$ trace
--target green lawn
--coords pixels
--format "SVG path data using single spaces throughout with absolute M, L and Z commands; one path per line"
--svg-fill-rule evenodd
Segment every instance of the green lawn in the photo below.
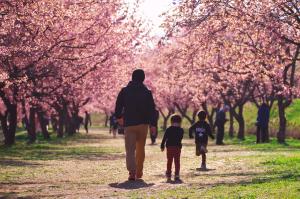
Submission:
M 37 143 L 29 145 L 25 144 L 24 140 L 26 136 L 24 131 L 18 133 L 16 146 L 8 148 L 0 146 L 0 197 L 39 197 L 55 198 L 74 197 L 79 198 L 88 196 L 94 198 L 106 197 L 131 198 L 280 198 L 300 198 L 300 140 L 288 139 L 285 145 L 278 144 L 274 138 L 268 144 L 255 144 L 255 136 L 247 136 L 244 142 L 234 139 L 225 139 L 226 146 L 215 146 L 211 141 L 208 147 L 208 166 L 211 170 L 205 172 L 196 170 L 200 161 L 195 157 L 193 140 L 185 139 L 183 143 L 181 176 L 183 180 L 183 184 L 167 184 L 163 175 L 165 168 L 165 153 L 160 152 L 159 145 L 146 145 L 145 180 L 142 184 L 137 183 L 123 183 L 127 177 L 125 162 L 123 137 L 118 135 L 118 139 L 113 139 L 106 129 L 93 129 L 89 135 L 82 133 L 75 136 L 58 139 L 53 136 L 52 140 L 48 142 L 39 137 Z
M 288 136 L 296 137 L 300 137 L 300 99 L 297 99 L 293 101 L 293 103 L 286 109 L 287 127 L 287 132 Z M 245 106 L 244 111 L 244 115 L 246 126 L 246 132 L 249 133 L 254 133 L 256 128 L 255 124 L 257 115 L 257 109 L 255 105 L 253 104 L 247 103 Z M 279 122 L 278 118 L 278 114 L 277 105 L 275 102 L 272 109 L 270 112 L 270 132 L 272 136 L 276 136 L 277 131 Z M 104 125 L 104 118 L 105 118 L 103 114 L 93 114 L 92 116 L 93 124 L 97 127 L 103 127 Z M 188 121 L 184 119 L 183 124 L 184 128 L 188 128 L 190 125 Z M 237 131 L 238 127 L 236 121 L 235 124 L 235 130 Z M 160 125 L 158 126 L 162 126 L 162 119 L 161 117 L 159 123 Z M 227 123 L 227 129 L 229 128 Z
M 287 129 L 287 134 L 294 137 L 300 137 L 300 99 L 297 99 L 293 101 L 293 103 L 286 109 Z M 246 126 L 247 132 L 254 132 L 255 130 L 255 125 L 257 114 L 257 107 L 251 104 L 246 104 L 244 110 L 244 115 L 246 123 Z M 271 133 L 274 137 L 275 136 L 277 131 L 278 131 L 278 123 L 279 125 L 278 112 L 277 105 L 275 102 L 270 112 L 270 125 L 269 123 Z
M 154 146 L 146 145 L 146 152 L 147 156 L 145 167 L 146 172 L 145 181 L 141 186 L 133 184 L 117 186 L 128 177 L 125 167 L 124 143 L 122 135 L 114 140 L 105 128 L 93 128 L 90 134 L 81 133 L 71 137 L 66 136 L 62 139 L 58 139 L 55 134 L 51 134 L 51 140 L 47 141 L 39 134 L 36 143 L 30 145 L 26 144 L 27 134 L 24 130 L 19 130 L 16 137 L 16 145 L 8 148 L 0 145 L 0 197 L 9 197 L 13 198 L 22 197 L 41 197 L 54 198 L 75 197 L 79 198 L 89 196 L 93 198 L 107 197 L 132 198 L 269 198 L 292 198 L 300 198 L 300 140 L 288 138 L 285 145 L 277 143 L 276 138 L 271 138 L 270 143 L 262 144 L 255 144 L 255 136 L 248 134 L 243 142 L 237 139 L 229 139 L 227 134 L 225 140 L 226 146 L 216 146 L 210 141 L 208 157 L 208 167 L 213 169 L 206 172 L 202 172 L 195 169 L 198 165 L 199 160 L 195 157 L 193 140 L 188 139 L 187 132 L 185 134 L 182 156 L 182 184 L 170 184 L 165 182 L 164 174 L 165 164 L 165 154 L 160 152 L 159 145 Z M 300 100 L 296 100 L 286 111 L 289 129 L 299 135 L 300 121 Z M 247 104 L 245 110 L 245 118 L 247 122 L 247 130 L 251 132 L 254 125 L 257 110 L 255 106 Z M 277 121 L 276 108 L 271 113 L 271 125 L 276 129 Z M 93 119 L 100 121 L 103 116 L 97 115 Z M 164 132 L 160 131 L 159 135 L 160 139 Z M 185 128 L 189 127 L 185 122 Z
M 156 192 L 154 192 L 145 198 L 218 198 L 233 198 L 270 198 L 282 199 L 288 198 L 293 199 L 300 198 L 300 140 L 288 139 L 285 145 L 278 144 L 274 138 L 271 142 L 266 144 L 255 144 L 255 136 L 248 136 L 243 143 L 236 139 L 232 140 L 226 140 L 226 144 L 231 144 L 247 150 L 245 152 L 255 151 L 255 154 L 243 155 L 236 155 L 233 159 L 249 162 L 259 162 L 253 165 L 264 172 L 254 173 L 250 173 L 249 175 L 254 175 L 252 179 L 243 181 L 218 183 L 207 186 L 203 186 L 203 182 L 194 183 L 187 186 Z M 128 195 L 132 198 L 141 198 L 141 192 L 136 192 Z M 207 175 L 207 181 L 216 176 Z M 218 175 L 218 177 L 227 176 L 227 174 Z M 230 175 L 231 171 L 228 171 L 228 177 Z M 240 174 L 241 175 L 248 175 L 245 173 Z

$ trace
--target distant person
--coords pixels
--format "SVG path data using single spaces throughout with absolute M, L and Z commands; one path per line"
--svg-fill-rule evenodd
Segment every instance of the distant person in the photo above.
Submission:
M 86 111 L 85 112 L 84 127 L 85 128 L 87 135 L 88 133 L 88 126 L 91 126 L 92 124 L 91 122 L 91 118 L 90 114 Z
M 57 132 L 58 130 L 58 121 L 57 116 L 53 115 L 51 115 L 51 124 L 54 132 Z
M 156 123 L 155 128 L 156 129 L 152 128 L 156 131 L 152 131 L 150 129 L 151 133 L 150 131 L 151 144 L 153 145 L 156 143 L 156 139 L 158 135 L 158 125 L 159 115 L 159 111 L 155 110 L 155 119 Z
M 24 116 L 22 119 L 22 125 L 25 130 L 27 130 L 26 119 Z
M 116 117 L 114 113 L 112 113 L 109 119 L 110 121 L 110 134 L 112 133 L 114 138 L 116 137 L 116 133 L 118 129 L 118 123 Z
M 124 125 L 125 129 L 125 137 L 126 159 L 127 170 L 129 171 L 129 180 L 133 180 L 142 178 L 143 174 L 143 165 L 145 157 L 145 146 L 149 124 L 151 125 L 151 131 L 155 130 L 156 121 L 155 120 L 155 105 L 151 91 L 143 84 L 145 77 L 144 71 L 140 69 L 133 71 L 132 77 L 132 81 L 130 81 L 128 85 L 121 90 L 117 98 L 115 112 L 117 118 L 120 125 Z M 124 120 L 121 119 L 123 116 Z
M 217 111 L 215 123 L 216 128 L 217 127 L 216 144 L 219 145 L 224 145 L 223 138 L 224 140 L 224 128 L 225 124 L 228 120 L 226 118 L 226 112 L 229 111 L 229 106 L 225 105 L 224 107 Z
M 210 136 L 213 140 L 214 138 L 214 136 L 212 134 L 211 128 L 209 124 L 206 121 L 206 117 L 207 115 L 205 111 L 201 111 L 198 113 L 198 117 L 199 121 L 192 125 L 189 129 L 189 136 L 190 138 L 194 138 L 193 134 L 195 133 L 196 154 L 198 156 L 202 155 L 202 159 L 200 168 L 204 170 L 206 170 L 206 157 L 208 141 L 208 136 Z
M 166 176 L 168 181 L 172 180 L 171 179 L 172 169 L 172 165 L 174 159 L 175 169 L 175 173 L 174 180 L 176 181 L 180 180 L 180 157 L 182 145 L 182 142 L 184 131 L 181 127 L 181 125 L 182 119 L 180 115 L 174 114 L 171 118 L 171 126 L 165 131 L 161 145 L 161 151 L 164 151 L 166 144 L 167 152 L 167 165 Z
M 268 134 L 269 118 L 270 114 L 268 105 L 266 103 L 262 103 L 262 104 L 259 108 L 257 115 L 257 119 L 256 123 L 257 127 L 257 132 L 256 137 L 257 137 L 256 141 L 257 143 L 261 143 L 268 142 L 269 137 Z
M 77 116 L 76 123 L 76 128 L 77 132 L 79 132 L 81 124 L 83 124 L 83 117 L 79 116 Z

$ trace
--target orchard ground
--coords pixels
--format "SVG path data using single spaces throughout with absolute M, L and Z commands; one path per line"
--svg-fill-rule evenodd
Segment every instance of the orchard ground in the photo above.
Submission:
M 124 139 L 122 135 L 113 140 L 107 129 L 93 129 L 90 134 L 79 133 L 75 136 L 58 140 L 54 138 L 49 142 L 43 141 L 40 136 L 37 143 L 30 145 L 25 144 L 25 132 L 19 132 L 17 138 L 17 144 L 10 148 L 0 147 L 0 198 L 97 198 L 102 197 L 125 198 L 260 198 L 300 198 L 300 140 L 288 139 L 286 145 L 278 145 L 275 139 L 268 144 L 255 145 L 253 136 L 248 136 L 244 142 L 226 139 L 226 146 L 217 146 L 210 141 L 208 157 L 208 171 L 196 170 L 199 166 L 199 159 L 195 155 L 195 148 L 192 140 L 185 138 L 183 142 L 181 173 L 182 183 L 167 183 L 164 175 L 166 163 L 165 153 L 160 151 L 159 145 L 149 145 L 150 139 L 147 139 L 144 181 L 127 182 L 127 172 L 125 166 Z

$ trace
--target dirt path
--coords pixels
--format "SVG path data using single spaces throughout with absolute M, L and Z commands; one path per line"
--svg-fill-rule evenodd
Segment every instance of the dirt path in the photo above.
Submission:
M 133 192 L 137 194 L 141 193 L 149 195 L 160 190 L 171 189 L 177 188 L 181 186 L 192 186 L 196 185 L 205 188 L 225 183 L 228 184 L 249 181 L 260 173 L 262 169 L 257 167 L 258 160 L 254 158 L 258 152 L 248 151 L 237 146 L 216 146 L 212 143 L 208 146 L 209 151 L 208 156 L 208 171 L 197 171 L 200 163 L 194 152 L 194 145 L 192 140 L 184 140 L 181 162 L 181 177 L 184 183 L 167 183 L 164 176 L 166 161 L 165 154 L 160 151 L 159 145 L 146 145 L 146 157 L 144 175 L 144 181 L 140 181 L 133 183 L 126 182 L 127 177 L 127 173 L 125 165 L 124 142 L 122 135 L 115 139 L 111 138 L 106 131 L 93 130 L 87 137 L 69 143 L 65 146 L 68 151 L 77 147 L 87 153 L 76 154 L 69 157 L 60 158 L 49 160 L 27 160 L 15 158 L 13 159 L 0 159 L 0 166 L 4 166 L 2 171 L 16 174 L 8 181 L 4 181 L 0 182 L 0 196 L 33 198 L 90 198 L 109 197 L 124 198 L 128 196 Z M 101 154 L 89 151 L 90 148 L 98 148 L 98 146 L 103 148 L 108 152 Z M 264 155 L 261 151 L 259 155 Z

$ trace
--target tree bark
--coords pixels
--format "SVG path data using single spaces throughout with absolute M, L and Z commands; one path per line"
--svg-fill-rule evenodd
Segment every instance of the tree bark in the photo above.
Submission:
M 279 132 L 277 134 L 277 138 L 279 143 L 285 143 L 286 131 L 286 122 L 285 111 L 285 107 L 283 97 L 279 97 L 278 102 L 279 121 Z
M 62 138 L 64 134 L 64 112 L 61 108 L 61 110 L 59 110 L 58 115 L 59 113 L 58 126 L 57 137 L 60 138 Z
M 229 137 L 232 138 L 234 137 L 234 119 L 233 112 L 232 108 L 230 108 L 229 115 Z
M 6 108 L 8 108 L 8 119 L 9 125 L 7 127 L 7 132 L 5 138 L 5 145 L 10 146 L 14 144 L 15 142 L 15 138 L 17 123 L 17 105 L 13 104 Z
M 162 129 L 165 131 L 166 130 L 168 121 L 170 117 L 174 112 L 174 110 L 172 110 L 168 109 L 168 113 L 166 114 L 165 115 L 162 109 L 159 109 L 160 114 L 161 113 L 163 120 L 163 124 Z
M 27 143 L 34 143 L 36 140 L 36 132 L 35 117 L 35 108 L 31 107 L 30 109 L 29 118 L 29 122 L 27 128 L 28 135 L 29 139 L 29 142 Z
M 207 118 L 213 134 L 215 133 L 214 120 L 214 116 L 216 112 L 216 109 L 212 107 L 210 112 L 209 110 L 206 102 L 204 102 L 203 104 L 202 102 L 202 106 L 203 110 L 207 113 Z
M 77 120 L 78 116 L 77 112 L 73 112 L 75 113 L 72 113 L 71 117 L 69 117 L 70 122 L 69 123 L 69 130 L 68 135 L 72 136 L 72 135 L 76 134 L 77 125 L 78 119 Z
M 4 139 L 5 146 L 6 145 L 8 145 L 6 142 L 8 134 L 7 118 L 7 114 L 3 115 L 0 114 L 0 117 L 1 125 L 5 141 Z
M 238 129 L 238 136 L 237 134 L 238 139 L 244 140 L 245 136 L 245 121 L 243 115 L 243 110 L 244 104 L 239 104 L 237 108 L 238 108 L 238 112 L 235 111 L 237 110 L 231 109 L 233 110 L 232 112 L 234 117 L 238 123 L 239 128 Z
M 44 116 L 44 113 L 42 111 L 38 111 L 37 113 L 38 117 L 41 127 L 42 132 L 44 139 L 48 140 L 49 138 L 50 140 L 50 136 L 49 133 L 47 129 L 47 122 Z
M 106 112 L 105 117 L 105 125 L 104 123 L 105 127 L 108 127 L 108 124 L 109 116 Z
M 194 124 L 197 112 L 197 110 L 194 110 L 193 113 L 192 117 L 191 117 L 187 114 L 188 110 L 188 106 L 187 106 L 183 108 L 181 108 L 179 104 L 176 103 L 174 104 L 175 106 L 182 116 L 182 117 L 187 119 L 191 125 Z
M 51 119 L 51 124 L 53 129 L 54 130 L 52 131 L 57 133 L 58 127 L 58 121 L 55 115 L 54 117 L 52 114 Z

